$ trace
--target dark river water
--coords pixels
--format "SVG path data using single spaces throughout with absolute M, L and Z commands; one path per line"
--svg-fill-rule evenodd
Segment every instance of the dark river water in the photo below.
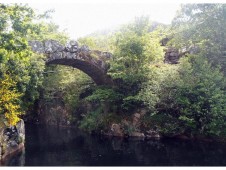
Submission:
M 6 164 L 9 166 L 226 166 L 226 144 L 220 143 L 201 142 L 193 141 L 187 141 L 171 139 L 157 140 L 144 140 L 112 138 L 95 136 L 87 134 L 75 129 L 67 128 L 46 127 L 34 125 L 26 125 L 26 138 L 25 151 L 17 155 Z

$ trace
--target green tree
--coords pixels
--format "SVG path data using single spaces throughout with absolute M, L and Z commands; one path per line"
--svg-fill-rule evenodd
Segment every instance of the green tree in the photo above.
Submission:
M 152 71 L 147 82 L 143 84 L 143 88 L 140 93 L 139 96 L 149 108 L 151 113 L 150 118 L 151 126 L 160 123 L 160 128 L 165 134 L 174 133 L 184 133 L 188 135 L 225 135 L 225 107 L 226 98 L 225 87 L 225 78 L 218 68 L 214 68 L 210 65 L 205 57 L 193 55 L 181 60 L 181 64 L 176 66 L 164 65 L 157 67 L 153 66 Z M 165 124 L 161 123 L 165 121 Z
M 136 18 L 136 19 L 133 23 L 123 26 L 120 31 L 116 33 L 115 37 L 114 50 L 114 56 L 110 69 L 108 73 L 114 78 L 118 86 L 118 90 L 123 96 L 122 103 L 121 107 L 126 110 L 130 112 L 142 103 L 137 96 L 141 88 L 141 84 L 146 80 L 149 73 L 149 65 L 152 63 L 158 63 L 163 57 L 163 49 L 160 45 L 161 34 L 161 30 L 153 30 L 152 29 L 150 33 L 151 23 L 147 17 Z
M 177 90 L 178 86 L 181 82 L 181 80 L 179 76 L 178 65 L 174 65 L 162 64 L 164 63 L 158 65 L 154 64 L 150 65 L 150 71 L 146 82 L 143 82 L 141 91 L 139 93 L 139 99 L 143 101 L 146 106 L 147 107 L 148 107 L 152 114 L 153 115 L 157 113 L 162 113 L 173 114 L 177 113 L 176 109 L 175 92 Z
M 134 23 L 125 26 L 117 33 L 116 33 L 114 53 L 114 59 L 111 64 L 111 68 L 110 73 L 113 78 L 118 78 L 122 79 L 126 81 L 139 81 L 143 79 L 148 73 L 148 67 L 151 62 L 155 62 L 162 59 L 163 55 L 162 47 L 160 47 L 160 32 L 156 31 L 149 33 L 150 23 L 147 17 L 142 17 L 136 19 Z
M 1 115 L 4 114 L 4 119 L 0 121 L 1 122 L 5 122 L 4 120 L 5 118 L 7 123 L 5 123 L 5 125 L 11 126 L 16 124 L 19 120 L 19 115 L 23 114 L 23 113 L 20 107 L 20 104 L 19 100 L 22 94 L 18 93 L 18 92 L 16 88 L 16 82 L 9 76 L 11 75 L 4 74 L 3 78 L 0 81 L 0 113 Z
M 226 53 L 226 40 L 225 42 L 226 36 L 225 32 L 226 30 L 226 4 L 186 4 L 181 6 L 181 10 L 179 11 L 177 15 L 174 19 L 172 23 L 172 38 L 171 42 L 174 46 L 178 46 L 179 48 L 184 49 L 190 50 L 199 54 L 206 57 L 214 66 L 221 65 L 225 74 L 225 66 L 226 62 L 225 57 Z
M 225 117 L 226 109 L 225 104 L 226 100 L 225 85 L 226 80 L 223 75 L 218 68 L 212 68 L 211 66 L 205 58 L 200 56 L 190 56 L 189 58 L 184 60 L 181 65 L 179 71 L 182 82 L 178 88 L 175 98 L 177 105 L 180 109 L 180 114 L 179 119 L 184 121 L 186 128 L 188 129 L 190 128 L 193 133 L 217 135 L 224 133 L 225 125 L 224 121 Z
M 66 35 L 57 33 L 57 26 L 53 24 L 44 22 L 39 15 L 35 14 L 34 10 L 26 5 L 19 4 L 0 4 L 0 69 L 0 80 L 4 81 L 4 75 L 9 75 L 11 79 L 15 82 L 15 91 L 21 95 L 15 98 L 16 101 L 19 101 L 19 105 L 22 111 L 27 111 L 29 107 L 31 107 L 36 99 L 40 96 L 38 90 L 42 85 L 43 77 L 43 73 L 45 66 L 44 56 L 33 53 L 28 45 L 28 40 L 43 40 L 46 38 L 58 38 L 62 40 L 62 41 L 66 39 Z M 15 116 L 20 114 L 15 114 L 14 121 L 20 119 Z M 44 38 L 43 35 L 47 35 Z

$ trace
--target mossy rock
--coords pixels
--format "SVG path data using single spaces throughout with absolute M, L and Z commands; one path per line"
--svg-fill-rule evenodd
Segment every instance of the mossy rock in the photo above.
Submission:
M 3 120 L 2 120 L 0 116 L 0 146 L 3 142 L 3 136 L 4 130 L 6 127 L 6 125 L 5 125 Z
M 3 129 L 5 129 L 6 128 L 5 121 L 4 119 L 6 119 L 2 116 L 0 116 L 0 130 Z

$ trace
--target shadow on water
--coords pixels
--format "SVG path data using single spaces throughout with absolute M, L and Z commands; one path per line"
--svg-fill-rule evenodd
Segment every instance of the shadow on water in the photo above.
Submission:
M 172 139 L 166 139 L 157 141 L 155 140 L 147 140 L 125 139 L 94 136 L 81 132 L 80 130 L 68 128 L 58 128 L 51 126 L 46 127 L 34 125 L 26 125 L 26 137 L 25 152 L 14 157 L 14 159 L 7 164 L 13 166 L 19 166 L 23 165 L 28 166 L 226 166 L 226 144 L 220 143 L 209 143 L 193 141 L 184 141 Z

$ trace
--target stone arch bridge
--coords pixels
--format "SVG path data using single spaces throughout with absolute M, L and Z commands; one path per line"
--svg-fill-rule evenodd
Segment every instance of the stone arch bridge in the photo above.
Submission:
M 29 44 L 34 52 L 41 53 L 47 56 L 46 61 L 46 65 L 53 64 L 71 66 L 80 70 L 90 76 L 97 85 L 113 85 L 113 81 L 109 75 L 107 75 L 107 71 L 110 65 L 106 62 L 112 58 L 112 54 L 108 52 L 103 52 L 95 50 L 90 50 L 87 46 L 83 46 L 79 47 L 77 42 L 75 41 L 71 41 L 66 45 L 65 46 L 61 45 L 58 41 L 53 40 L 49 40 L 44 42 L 36 41 L 30 41 Z

